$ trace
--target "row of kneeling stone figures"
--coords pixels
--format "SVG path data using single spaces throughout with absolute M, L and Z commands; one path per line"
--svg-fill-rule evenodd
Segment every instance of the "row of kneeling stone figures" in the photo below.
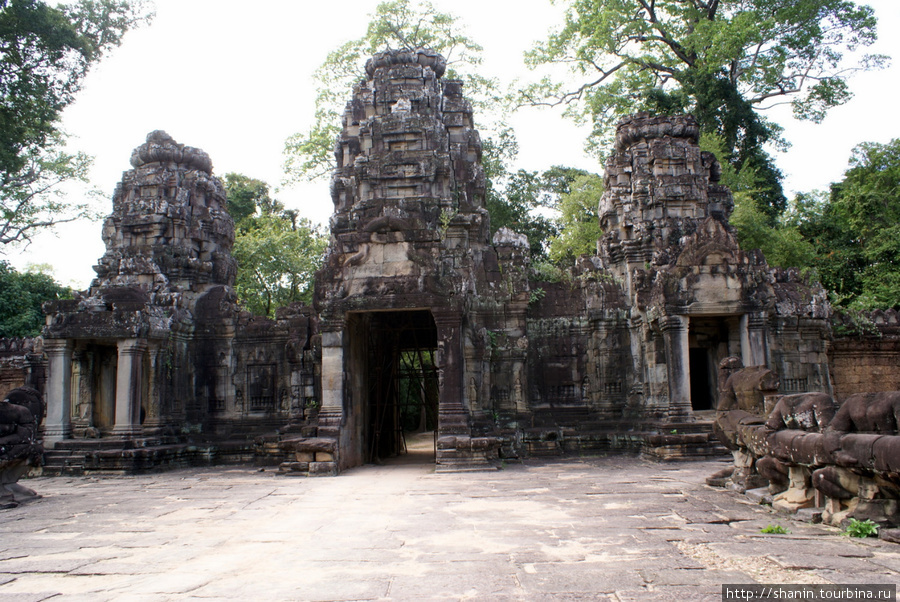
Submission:
M 791 512 L 822 505 L 822 521 L 839 527 L 849 518 L 870 519 L 884 526 L 900 526 L 900 392 L 861 393 L 849 396 L 840 406 L 826 393 L 775 394 L 772 389 L 773 380 L 777 390 L 777 379 L 766 369 L 750 368 L 735 372 L 726 381 L 722 391 L 715 426 L 717 434 L 734 455 L 734 466 L 707 479 L 709 485 L 728 486 L 740 492 L 766 486 L 776 509 Z M 734 402 L 743 398 L 758 400 L 755 408 Z
M 31 387 L 20 387 L 9 392 L 0 402 L 0 509 L 11 508 L 40 497 L 32 490 L 17 483 L 33 467 L 41 466 L 44 452 L 40 439 L 39 427 L 44 415 L 44 404 L 40 393 Z

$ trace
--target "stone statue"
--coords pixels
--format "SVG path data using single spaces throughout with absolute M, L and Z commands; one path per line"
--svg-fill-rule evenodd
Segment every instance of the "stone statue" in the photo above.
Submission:
M 10 392 L 0 403 L 0 509 L 11 508 L 40 497 L 36 492 L 21 485 L 17 482 L 32 467 L 41 465 L 43 454 L 43 447 L 40 442 L 38 429 L 43 418 L 43 402 L 38 391 L 29 387 L 20 387 Z
M 870 519 L 882 524 L 900 525 L 900 435 L 898 425 L 900 413 L 900 391 L 853 394 L 845 400 L 825 431 L 822 448 L 830 457 L 830 463 L 812 472 L 812 485 L 827 497 L 822 522 L 840 526 L 847 518 Z
M 744 367 L 737 357 L 724 358 L 720 365 L 720 379 L 727 377 L 720 385 L 720 397 L 713 429 L 720 440 L 732 453 L 733 465 L 711 476 L 706 482 L 713 486 L 728 486 L 739 492 L 766 485 L 766 481 L 757 471 L 755 453 L 750 449 L 752 442 L 743 440 L 743 427 L 750 425 L 762 425 L 765 421 L 767 406 L 777 393 L 779 382 L 777 375 L 763 366 Z

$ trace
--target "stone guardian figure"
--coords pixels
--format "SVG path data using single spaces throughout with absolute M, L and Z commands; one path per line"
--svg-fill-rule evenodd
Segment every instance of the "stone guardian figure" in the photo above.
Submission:
M 44 412 L 43 401 L 39 392 L 31 387 L 21 387 L 11 391 L 0 403 L 0 509 L 12 508 L 40 497 L 35 491 L 18 484 L 18 480 L 33 467 L 42 465 L 43 447 L 39 438 L 39 428 Z

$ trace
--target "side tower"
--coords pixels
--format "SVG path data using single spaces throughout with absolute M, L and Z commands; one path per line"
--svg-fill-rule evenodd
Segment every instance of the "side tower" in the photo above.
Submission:
M 463 349 L 471 300 L 486 288 L 486 267 L 499 265 L 489 241 L 489 220 L 484 204 L 485 182 L 481 164 L 481 143 L 459 81 L 442 79 L 446 66 L 443 56 L 419 49 L 378 53 L 366 65 L 367 79 L 358 84 L 343 116 L 343 129 L 335 148 L 337 166 L 331 186 L 335 212 L 331 220 L 331 240 L 322 270 L 317 274 L 315 306 L 319 313 L 322 339 L 322 405 L 319 415 L 319 436 L 334 439 L 337 453 L 333 471 L 396 454 L 403 449 L 403 423 L 418 420 L 419 427 L 438 430 L 436 459 L 439 467 L 474 467 L 486 464 L 485 442 L 471 437 L 470 411 L 464 398 L 465 363 Z
M 605 191 L 599 207 L 604 234 L 599 245 L 602 264 L 620 281 L 630 306 L 629 327 L 635 378 L 631 402 L 642 407 L 645 416 L 670 423 L 691 421 L 695 410 L 713 409 L 717 390 L 717 366 L 725 357 L 738 356 L 745 366 L 768 366 L 781 376 L 784 391 L 830 391 L 826 352 L 829 308 L 821 286 L 805 284 L 796 273 L 770 269 L 760 252 L 745 253 L 739 248 L 734 229 L 727 222 L 734 204 L 729 190 L 718 182 L 722 170 L 712 154 L 698 149 L 699 127 L 692 116 L 660 117 L 638 114 L 619 123 L 614 153 L 607 163 Z
M 230 369 L 230 340 L 234 330 L 235 302 L 233 287 L 236 267 L 231 254 L 235 226 L 225 208 L 225 190 L 213 175 L 210 157 L 201 150 L 179 144 L 163 131 L 154 131 L 131 155 L 132 170 L 125 172 L 113 196 L 113 210 L 102 226 L 106 251 L 94 269 L 98 276 L 77 300 L 54 302 L 46 307 L 45 349 L 49 357 L 48 416 L 45 433 L 48 443 L 70 438 L 155 439 L 182 431 L 185 425 L 202 423 L 213 400 L 226 401 L 226 371 Z M 195 357 L 201 347 L 219 366 Z

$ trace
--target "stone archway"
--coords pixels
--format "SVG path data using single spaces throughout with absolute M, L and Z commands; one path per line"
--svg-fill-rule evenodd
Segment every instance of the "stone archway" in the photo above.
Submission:
M 431 313 L 426 310 L 374 312 L 368 315 L 368 336 L 366 394 L 364 399 L 366 420 L 364 457 L 367 462 L 375 462 L 408 453 L 407 436 L 417 432 L 434 432 L 438 427 L 439 382 L 437 363 L 437 332 Z M 435 457 L 432 447 L 431 460 Z

